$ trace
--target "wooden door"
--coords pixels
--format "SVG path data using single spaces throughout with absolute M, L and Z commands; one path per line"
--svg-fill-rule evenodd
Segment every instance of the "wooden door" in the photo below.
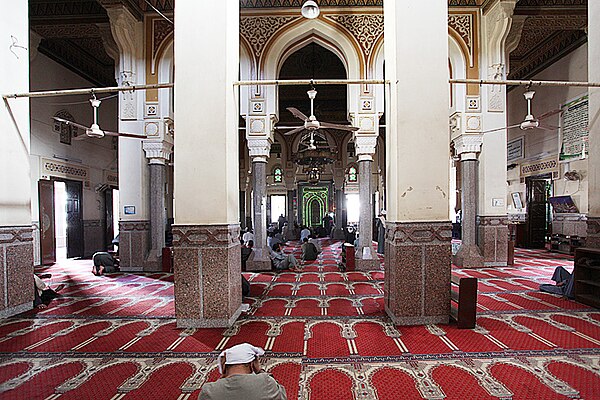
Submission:
M 40 234 L 40 243 L 41 261 L 42 265 L 49 265 L 56 262 L 56 252 L 54 214 L 54 182 L 47 180 L 38 180 L 39 206 Z
M 526 218 L 527 226 L 527 240 L 526 247 L 533 248 L 544 248 L 545 244 L 546 228 L 546 224 L 547 198 L 546 194 L 547 188 L 547 180 L 527 179 L 527 214 Z
M 104 192 L 105 198 L 105 227 L 104 240 L 103 244 L 106 250 L 107 248 L 112 246 L 112 240 L 114 239 L 113 218 L 113 189 L 109 188 Z
M 67 200 L 66 208 L 67 216 L 67 258 L 82 257 L 84 253 L 83 222 L 82 205 L 82 183 L 77 181 L 65 181 L 66 186 Z

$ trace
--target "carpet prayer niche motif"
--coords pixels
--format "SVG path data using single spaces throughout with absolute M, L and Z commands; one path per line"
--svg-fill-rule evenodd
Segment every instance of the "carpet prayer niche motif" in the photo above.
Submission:
M 60 297 L 45 310 L 35 310 L 0 322 L 0 399 L 196 399 L 204 382 L 218 380 L 215 359 L 221 350 L 245 341 L 267 349 L 264 365 L 286 389 L 289 399 L 600 399 L 600 310 L 538 291 L 539 283 L 548 283 L 555 266 L 573 267 L 572 258 L 541 251 L 518 251 L 515 266 L 472 270 L 453 269 L 454 275 L 479 277 L 478 320 L 474 330 L 458 330 L 455 325 L 394 326 L 385 315 L 383 304 L 383 271 L 339 273 L 340 242 L 323 241 L 323 251 L 318 260 L 304 266 L 302 272 L 266 273 L 244 273 L 251 283 L 250 309 L 229 329 L 175 329 L 172 273 L 136 274 L 121 273 L 97 278 L 90 273 L 91 261 L 68 260 L 38 271 L 51 273 L 50 285 L 67 284 Z M 293 251 L 299 256 L 298 243 L 293 243 Z

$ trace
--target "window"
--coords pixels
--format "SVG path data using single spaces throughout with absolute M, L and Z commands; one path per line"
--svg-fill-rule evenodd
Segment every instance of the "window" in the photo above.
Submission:
M 347 178 L 348 182 L 354 183 L 358 181 L 358 172 L 355 166 L 351 166 L 348 170 L 347 174 Z
M 279 167 L 275 167 L 273 170 L 273 178 L 275 183 L 282 183 L 283 181 L 283 172 L 281 168 Z

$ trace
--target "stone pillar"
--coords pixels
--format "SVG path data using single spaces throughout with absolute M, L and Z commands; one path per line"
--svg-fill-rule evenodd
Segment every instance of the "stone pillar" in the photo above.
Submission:
M 146 271 L 152 270 L 157 271 L 162 269 L 162 249 L 165 245 L 166 214 L 165 201 L 166 165 L 173 147 L 172 137 L 169 136 L 167 140 L 146 140 L 143 144 L 143 148 L 149 161 L 150 211 L 150 250 L 146 262 Z
M 239 143 L 237 101 L 232 84 L 238 79 L 239 57 L 239 3 L 226 1 L 221 2 L 181 2 L 175 10 L 175 36 L 174 49 L 177 78 L 175 82 L 175 114 L 177 118 L 177 132 L 174 145 L 175 160 L 174 171 L 175 186 L 174 201 L 175 222 L 173 229 L 175 264 L 175 308 L 178 328 L 229 327 L 241 313 L 241 265 L 239 237 Z M 199 25 L 197 15 L 211 15 Z M 206 59 L 206 54 L 211 54 L 210 63 Z
M 294 188 L 290 189 L 288 185 L 287 192 L 287 213 L 286 218 L 288 222 L 288 226 L 293 229 L 294 223 L 296 220 L 294 212 Z
M 600 248 L 600 117 L 600 88 L 589 88 L 589 117 L 590 124 L 589 128 L 588 149 L 588 213 L 587 228 L 586 247 Z M 600 27 L 597 22 L 600 17 L 600 3 L 596 1 L 588 1 L 588 80 L 594 82 L 600 81 L 600 65 L 597 64 L 600 57 Z
M 254 234 L 254 254 L 247 262 L 246 267 L 246 271 L 271 270 L 271 262 L 267 246 L 266 223 L 267 225 L 266 214 L 266 174 L 267 158 L 264 156 L 255 156 L 252 160 L 253 212 Z M 269 143 L 268 148 L 271 148 Z
M 345 179 L 345 168 L 334 168 L 334 175 L 335 199 L 334 197 L 335 205 L 335 228 L 333 232 L 333 239 L 338 240 L 344 240 L 345 237 L 343 227 L 344 229 L 343 213 L 344 215 L 344 190 L 343 190 Z
M 358 126 L 359 130 L 355 132 L 354 139 L 359 168 L 359 197 L 360 207 L 359 226 L 358 230 L 359 234 L 359 242 L 356 251 L 356 268 L 360 270 L 365 270 L 380 269 L 380 264 L 379 259 L 373 245 L 373 181 L 372 174 L 373 156 L 376 152 L 378 125 L 379 116 L 371 112 L 374 102 L 374 98 L 361 98 L 361 106 L 358 113 L 351 113 L 353 125 Z
M 33 298 L 32 278 L 33 274 L 33 249 L 31 199 L 31 183 L 29 158 L 30 144 L 29 113 L 29 100 L 24 98 L 5 101 L 0 107 L 0 126 L 2 130 L 0 137 L 0 197 L 0 318 L 5 318 L 31 309 Z M 28 2 L 21 0 L 10 3 L 10 8 L 0 15 L 0 35 L 8 43 L 0 47 L 0 72 L 4 78 L 0 80 L 0 94 L 29 92 L 29 62 L 28 41 L 29 35 L 28 12 Z M 11 35 L 20 47 L 9 47 Z
M 449 288 L 451 261 L 451 225 L 449 219 L 449 154 L 448 111 L 449 107 L 447 14 L 448 10 L 447 0 L 433 0 L 425 2 L 399 0 L 384 2 L 385 76 L 391 81 L 389 101 L 386 105 L 387 132 L 386 136 L 387 166 L 386 177 L 387 225 L 386 232 L 384 297 L 386 311 L 394 323 L 402 325 L 414 324 L 448 323 L 450 304 Z M 407 35 L 421 38 L 417 41 L 407 39 Z
M 453 140 L 456 152 L 461 158 L 461 201 L 462 219 L 461 223 L 462 235 L 461 233 L 462 242 L 458 252 L 453 259 L 454 264 L 460 267 L 467 268 L 474 268 L 483 267 L 483 258 L 477 245 L 477 229 L 476 225 L 477 211 L 477 188 L 478 164 L 477 155 L 480 151 L 483 139 L 482 135 L 470 135 L 464 134 Z
M 479 160 L 478 239 L 478 243 L 486 266 L 506 266 L 508 259 L 508 225 L 506 200 L 507 196 L 506 152 L 507 130 L 502 130 L 484 135 L 482 148 Z M 483 47 L 480 75 L 491 80 L 507 79 L 507 42 L 512 25 L 512 16 L 517 0 L 495 0 L 487 9 L 482 19 Z M 482 130 L 493 129 L 507 125 L 506 104 L 506 87 L 502 85 L 487 85 L 481 94 Z

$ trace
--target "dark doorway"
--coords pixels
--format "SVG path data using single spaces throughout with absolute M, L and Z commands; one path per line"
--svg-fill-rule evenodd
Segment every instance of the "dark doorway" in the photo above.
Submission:
M 551 217 L 549 220 L 549 206 L 548 199 L 552 194 L 552 186 L 551 177 L 541 176 L 537 177 L 526 178 L 526 200 L 527 204 L 526 225 L 526 234 L 525 247 L 530 248 L 545 248 L 546 236 L 550 229 Z
M 66 180 L 65 182 L 67 195 L 66 200 L 67 232 L 67 258 L 82 257 L 84 253 L 83 222 L 82 203 L 82 182 Z

